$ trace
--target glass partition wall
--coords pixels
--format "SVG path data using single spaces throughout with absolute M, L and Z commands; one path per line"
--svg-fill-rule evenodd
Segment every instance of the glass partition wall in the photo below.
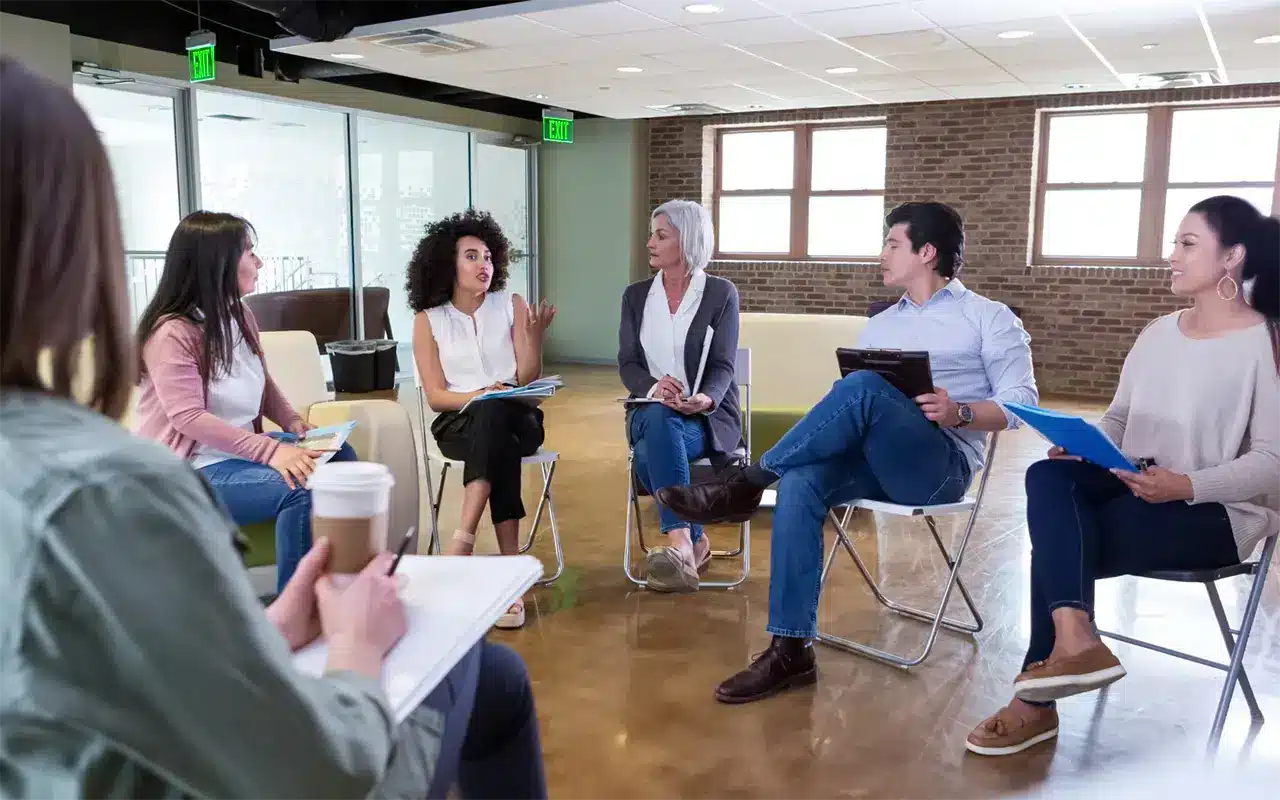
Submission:
M 282 292 L 316 288 L 382 287 L 388 290 L 387 318 L 392 338 L 399 340 L 401 376 L 411 375 L 412 317 L 405 290 L 405 267 L 427 223 L 472 206 L 492 212 L 512 242 L 511 289 L 530 298 L 536 294 L 535 218 L 536 162 L 532 148 L 511 145 L 511 137 L 432 124 L 423 121 L 203 87 L 195 88 L 143 78 L 102 86 L 78 76 L 74 91 L 108 148 L 123 220 L 132 305 L 136 317 L 154 293 L 169 238 L 180 218 L 196 208 L 245 216 L 258 232 L 257 252 L 264 262 L 257 292 Z M 349 290 L 352 330 L 364 330 L 364 297 Z

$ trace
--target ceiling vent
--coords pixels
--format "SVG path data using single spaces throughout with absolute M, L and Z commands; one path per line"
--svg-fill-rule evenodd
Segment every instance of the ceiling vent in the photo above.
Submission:
M 358 37 L 360 41 L 426 56 L 454 54 L 486 49 L 481 43 L 426 28 L 418 28 L 396 32 Z
M 1216 85 L 1222 83 L 1217 71 L 1202 70 L 1204 71 L 1181 71 L 1157 73 L 1132 74 L 1121 76 L 1126 84 L 1132 89 L 1161 89 L 1199 87 Z
M 651 110 L 680 115 L 712 115 L 729 113 L 729 109 L 724 108 L 705 103 L 678 103 L 668 105 L 648 106 Z

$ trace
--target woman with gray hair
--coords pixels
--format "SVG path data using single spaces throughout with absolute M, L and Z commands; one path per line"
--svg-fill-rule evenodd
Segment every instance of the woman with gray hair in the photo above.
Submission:
M 635 474 L 651 494 L 664 487 L 690 483 L 690 462 L 704 457 L 721 467 L 742 444 L 742 423 L 735 374 L 739 327 L 739 295 L 733 282 L 705 274 L 714 248 L 714 232 L 710 214 L 700 203 L 673 199 L 652 211 L 648 243 L 649 264 L 658 274 L 629 286 L 623 294 L 619 340 L 619 372 L 633 401 L 627 404 L 627 434 L 635 455 Z M 700 526 L 683 521 L 667 508 L 660 507 L 661 529 L 668 538 L 668 547 L 654 549 L 645 560 L 649 587 L 662 591 L 696 591 L 699 572 L 711 561 L 711 545 Z

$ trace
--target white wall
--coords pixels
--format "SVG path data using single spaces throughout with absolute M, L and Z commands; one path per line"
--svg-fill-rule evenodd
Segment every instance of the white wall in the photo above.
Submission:
M 72 68 L 69 28 L 64 25 L 7 14 L 0 13 L 0 55 L 12 57 L 22 62 L 29 68 L 61 84 L 69 86 L 71 82 Z

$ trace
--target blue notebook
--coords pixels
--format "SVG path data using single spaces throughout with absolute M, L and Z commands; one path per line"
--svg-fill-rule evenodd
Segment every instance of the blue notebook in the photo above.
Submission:
M 1137 468 L 1099 428 L 1080 417 L 1037 407 L 1016 403 L 1002 403 L 1004 408 L 1041 434 L 1048 441 L 1087 461 L 1107 469 L 1117 469 L 1137 472 Z

